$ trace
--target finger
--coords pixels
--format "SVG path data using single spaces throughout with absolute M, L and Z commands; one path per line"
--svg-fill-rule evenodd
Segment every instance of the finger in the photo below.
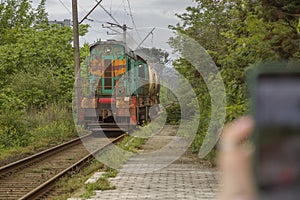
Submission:
M 239 119 L 234 121 L 234 122 L 225 127 L 222 136 L 222 140 L 226 141 L 227 142 L 231 142 L 235 144 L 238 144 L 245 139 L 248 138 L 253 129 L 254 125 L 254 123 L 252 119 L 248 117 L 243 117 Z

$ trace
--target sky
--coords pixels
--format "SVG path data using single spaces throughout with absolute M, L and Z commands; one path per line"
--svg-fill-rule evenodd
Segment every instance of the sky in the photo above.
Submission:
M 103 0 L 101 4 L 118 22 L 120 24 L 125 24 L 134 30 L 128 30 L 128 39 L 130 40 L 129 45 L 134 49 L 145 37 L 151 30 L 152 28 L 156 27 L 153 34 L 149 36 L 143 44 L 146 47 L 154 47 L 169 50 L 171 49 L 166 43 L 169 37 L 172 36 L 172 31 L 168 29 L 168 25 L 174 25 L 180 21 L 175 15 L 175 13 L 184 13 L 187 6 L 195 6 L 194 0 Z M 112 33 L 114 32 L 101 27 L 106 22 L 114 22 L 112 19 L 99 5 L 88 18 L 94 20 L 93 22 L 86 20 L 82 23 L 86 23 L 90 24 L 89 33 L 85 36 L 80 38 L 81 45 L 85 42 L 92 43 L 98 39 L 104 40 L 113 38 L 116 39 L 121 39 L 122 37 L 114 35 L 108 35 L 107 32 Z M 49 20 L 56 20 L 61 21 L 65 19 L 72 19 L 72 0 L 47 0 L 46 5 L 46 9 L 49 16 Z M 98 3 L 94 0 L 78 0 L 78 15 L 79 21 Z M 36 6 L 40 0 L 33 0 L 33 6 Z M 132 19 L 130 15 L 130 9 L 132 14 Z M 119 28 L 115 30 L 121 31 Z

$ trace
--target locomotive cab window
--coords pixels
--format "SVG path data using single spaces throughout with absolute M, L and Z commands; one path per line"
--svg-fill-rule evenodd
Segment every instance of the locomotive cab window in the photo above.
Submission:
M 107 89 L 112 89 L 112 60 L 108 59 L 106 61 L 105 59 L 104 66 L 105 64 L 104 78 L 103 76 L 104 80 L 104 88 Z
M 131 60 L 132 59 L 128 58 L 128 73 L 129 77 L 130 75 L 131 71 L 130 73 L 131 69 Z
M 145 68 L 143 64 L 139 64 L 141 65 L 138 65 L 138 73 L 139 77 L 144 78 L 145 78 Z

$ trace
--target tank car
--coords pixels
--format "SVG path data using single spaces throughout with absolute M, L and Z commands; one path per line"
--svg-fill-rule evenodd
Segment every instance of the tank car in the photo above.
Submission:
M 81 85 L 85 85 L 82 89 L 84 94 L 80 101 L 79 115 L 79 119 L 84 125 L 86 129 L 93 131 L 118 131 L 116 130 L 129 131 L 138 125 L 142 125 L 150 122 L 152 116 L 157 114 L 158 110 L 160 86 L 159 83 L 159 77 L 155 70 L 141 57 L 137 55 L 122 42 L 116 41 L 102 41 L 94 44 L 90 47 L 90 54 L 88 58 L 86 68 L 84 69 L 85 79 Z

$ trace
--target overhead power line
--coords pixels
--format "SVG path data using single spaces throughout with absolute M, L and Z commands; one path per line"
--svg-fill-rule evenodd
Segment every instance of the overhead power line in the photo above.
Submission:
M 84 7 L 83 8 L 78 2 L 78 6 L 84 11 L 87 12 L 86 8 L 85 10 Z
M 100 2 L 96 1 L 97 3 L 86 15 L 79 23 L 80 24 L 91 14 L 98 5 L 100 5 L 100 4 L 103 0 L 98 1 Z
M 115 15 L 118 11 L 119 12 L 122 7 L 124 4 L 123 0 L 119 5 L 120 6 L 115 6 L 116 9 L 115 10 L 113 14 L 111 15 Z
M 123 39 L 125 43 L 126 41 L 126 33 L 128 29 L 132 29 L 133 28 L 129 28 L 125 23 L 125 21 L 123 25 L 121 25 L 111 13 L 112 11 L 110 7 L 110 11 L 104 8 L 104 6 L 100 4 L 103 0 L 95 0 L 96 2 L 96 4 L 86 15 L 79 23 L 80 25 L 84 20 L 88 20 L 92 22 L 95 22 L 107 24 L 110 26 L 106 26 L 102 25 L 103 28 L 107 28 L 111 30 L 116 33 L 122 33 L 114 29 L 114 27 L 118 27 L 118 28 L 122 29 L 123 33 Z M 106 14 L 110 16 L 110 17 L 115 23 L 99 21 L 87 17 L 95 10 L 95 8 L 99 6 L 103 9 Z M 124 5 L 124 12 L 128 14 L 130 16 L 132 23 L 133 26 L 140 40 L 142 40 L 142 42 L 137 46 L 139 47 L 150 35 L 151 33 L 153 36 L 153 32 L 155 28 L 152 29 L 145 39 L 142 39 L 137 29 L 135 21 L 133 15 L 131 6 L 129 0 L 127 0 L 129 13 L 128 12 L 126 8 L 125 1 L 126 0 L 122 0 L 122 4 Z M 112 0 L 111 2 L 111 8 L 112 6 Z
M 140 43 L 136 48 L 137 50 L 139 48 L 150 35 L 153 34 L 154 29 L 155 31 L 155 26 L 147 35 Z
M 130 15 L 133 26 L 136 32 L 138 37 L 139 37 L 140 40 L 142 40 L 142 38 L 137 30 L 137 29 L 134 18 L 133 17 L 132 11 L 131 7 L 130 2 L 131 1 L 127 0 L 128 5 L 129 9 L 129 15 Z
M 69 13 L 71 16 L 72 14 L 72 13 L 70 9 L 64 4 L 62 0 L 59 0 L 60 2 L 63 6 Z
M 102 21 L 96 20 L 92 18 L 86 18 L 86 20 L 93 22 L 99 23 L 103 24 L 104 23 L 108 23 L 106 21 Z
M 132 22 L 133 26 L 135 29 L 136 27 L 136 26 L 132 13 L 132 11 L 129 0 L 127 0 L 129 9 L 130 14 L 129 12 Z
M 116 24 L 120 25 L 120 23 L 110 14 L 112 13 L 110 13 L 101 5 L 99 6 L 111 17 Z

